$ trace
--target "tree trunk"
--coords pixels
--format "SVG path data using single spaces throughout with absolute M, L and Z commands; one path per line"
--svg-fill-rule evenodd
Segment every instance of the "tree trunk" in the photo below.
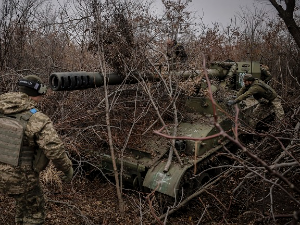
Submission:
M 286 6 L 286 10 L 284 10 L 282 6 L 277 3 L 276 0 L 269 0 L 270 2 L 275 8 L 278 11 L 279 15 L 283 20 L 287 27 L 290 33 L 294 39 L 298 47 L 300 48 L 300 29 L 298 25 L 296 23 L 293 14 L 294 14 L 295 6 L 295 0 L 285 0 Z
M 105 73 L 104 84 L 105 96 L 106 114 L 106 121 L 108 134 L 109 144 L 111 155 L 113 165 L 115 181 L 116 181 L 116 189 L 119 202 L 119 209 L 121 214 L 124 214 L 124 202 L 122 196 L 120 183 L 118 169 L 117 167 L 115 153 L 113 145 L 111 129 L 110 124 L 110 117 L 108 96 L 107 89 L 107 80 L 106 75 Z

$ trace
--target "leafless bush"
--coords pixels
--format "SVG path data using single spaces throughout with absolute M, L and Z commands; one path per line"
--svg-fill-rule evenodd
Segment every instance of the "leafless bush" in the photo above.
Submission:
M 112 143 L 118 155 L 126 154 L 125 147 L 135 147 L 142 143 L 145 138 L 157 138 L 152 134 L 152 130 L 166 124 L 177 124 L 184 118 L 185 112 L 182 103 L 185 93 L 177 86 L 180 82 L 155 66 L 156 63 L 167 64 L 165 41 L 167 37 L 177 38 L 183 40 L 189 56 L 188 68 L 203 69 L 202 61 L 204 57 L 209 67 L 209 62 L 230 59 L 238 61 L 248 57 L 263 62 L 269 66 L 273 77 L 271 83 L 282 97 L 286 116 L 282 123 L 273 125 L 268 133 L 258 133 L 251 130 L 246 130 L 251 140 L 237 140 L 239 147 L 246 152 L 236 155 L 228 152 L 227 156 L 235 160 L 231 173 L 225 176 L 208 191 L 202 192 L 194 203 L 201 212 L 194 219 L 200 222 L 216 221 L 222 223 L 233 221 L 237 223 L 276 221 L 281 217 L 293 217 L 293 212 L 299 207 L 297 186 L 299 173 L 299 97 L 299 51 L 281 20 L 270 20 L 264 11 L 256 11 L 256 15 L 243 13 L 242 23 L 223 28 L 218 24 L 211 28 L 203 26 L 197 33 L 190 29 L 190 17 L 183 19 L 173 14 L 171 10 L 182 6 L 176 1 L 164 1 L 167 7 L 165 21 L 149 13 L 147 3 L 141 5 L 131 1 L 108 1 L 104 3 L 97 1 L 74 1 L 73 14 L 64 8 L 54 11 L 50 4 L 43 8 L 48 1 L 25 1 L 23 5 L 18 5 L 16 1 L 8 0 L 2 2 L 0 28 L 0 74 L 1 86 L 0 93 L 16 90 L 16 81 L 21 77 L 30 73 L 41 75 L 45 83 L 52 71 L 69 71 L 80 70 L 108 72 L 116 71 L 126 78 L 138 80 L 137 84 L 126 84 L 107 88 L 109 107 L 105 105 L 104 88 L 59 93 L 50 91 L 39 108 L 51 117 L 67 148 L 78 161 L 78 168 L 86 161 L 96 169 L 97 162 L 101 153 L 109 153 L 106 112 L 109 108 Z M 149 209 L 145 201 L 141 199 L 140 210 L 145 219 Z M 160 77 L 160 82 L 150 83 L 145 78 L 150 74 Z M 43 181 L 51 186 L 52 178 Z M 61 190 L 60 184 L 53 181 L 55 187 Z M 182 215 L 185 221 L 190 219 Z

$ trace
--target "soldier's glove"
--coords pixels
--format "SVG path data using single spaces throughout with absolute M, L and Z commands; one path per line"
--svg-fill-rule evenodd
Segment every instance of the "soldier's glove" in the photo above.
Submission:
M 229 106 L 231 106 L 237 103 L 236 102 L 235 100 L 228 100 L 227 105 Z
M 62 178 L 62 181 L 68 183 L 70 183 L 72 179 L 74 171 L 73 170 L 72 165 L 69 170 L 66 172 Z

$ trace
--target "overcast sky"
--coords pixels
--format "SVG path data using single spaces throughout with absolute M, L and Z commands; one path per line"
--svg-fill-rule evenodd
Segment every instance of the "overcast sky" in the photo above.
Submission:
M 241 12 L 241 8 L 250 10 L 254 11 L 255 7 L 264 9 L 265 11 L 269 12 L 274 15 L 275 10 L 268 0 L 194 0 L 189 4 L 188 11 L 195 12 L 195 17 L 202 17 L 204 24 L 209 25 L 214 22 L 218 22 L 225 26 L 230 24 L 230 20 L 234 18 L 234 16 Z M 155 3 L 154 7 L 162 8 L 161 0 L 154 0 Z M 157 9 L 160 10 L 162 9 Z

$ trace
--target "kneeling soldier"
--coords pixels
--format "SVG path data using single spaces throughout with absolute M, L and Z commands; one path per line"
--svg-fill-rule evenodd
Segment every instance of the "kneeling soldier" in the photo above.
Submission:
M 282 120 L 284 116 L 284 111 L 282 107 L 280 98 L 273 88 L 272 89 L 269 85 L 258 79 L 253 77 L 251 74 L 246 74 L 243 79 L 244 85 L 239 91 L 235 100 L 229 100 L 227 104 L 229 105 L 233 105 L 242 101 L 252 96 L 256 99 L 259 103 L 255 109 L 254 109 L 253 113 L 258 121 L 265 118 L 266 113 L 270 112 L 273 108 L 276 116 L 279 120 Z M 250 121 L 250 126 L 255 127 L 256 123 L 252 118 Z

